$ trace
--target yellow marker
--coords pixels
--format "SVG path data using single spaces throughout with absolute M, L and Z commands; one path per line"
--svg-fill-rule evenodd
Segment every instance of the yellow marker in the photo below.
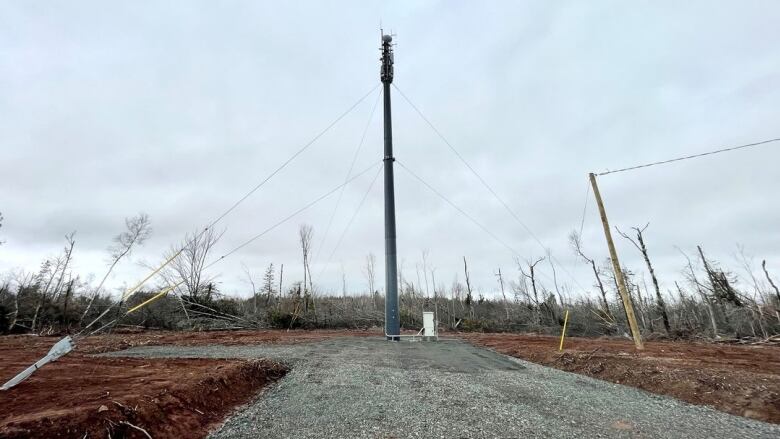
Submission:
M 125 314 L 129 314 L 141 308 L 146 305 L 155 301 L 164 296 L 172 290 L 184 282 L 180 282 L 176 284 L 161 291 L 157 294 L 153 296 L 145 301 L 128 310 Z
M 568 318 L 569 312 L 567 308 L 565 315 L 565 318 L 559 347 L 559 351 L 562 351 L 565 334 Z

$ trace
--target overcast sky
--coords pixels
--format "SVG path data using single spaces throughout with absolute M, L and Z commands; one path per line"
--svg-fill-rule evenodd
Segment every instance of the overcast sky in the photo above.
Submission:
M 221 213 L 379 82 L 379 25 L 396 33 L 395 82 L 511 207 L 560 262 L 559 279 L 577 291 L 576 282 L 593 292 L 590 268 L 574 258 L 566 240 L 571 230 L 580 228 L 588 172 L 607 170 L 780 136 L 780 3 L 773 1 L 606 2 L 463 2 L 459 1 L 369 2 L 348 2 L 104 2 L 1 2 L 0 9 L 0 211 L 6 217 L 0 232 L 0 271 L 35 269 L 43 258 L 59 253 L 66 233 L 77 230 L 74 269 L 84 276 L 105 273 L 108 244 L 124 228 L 124 218 L 146 211 L 154 227 L 153 237 L 114 273 L 111 288 L 133 283 L 145 274 L 138 262 L 156 263 L 167 248 Z M 767 258 L 771 271 L 780 272 L 780 208 L 778 204 L 780 143 L 599 178 L 611 223 L 623 229 L 651 222 L 645 237 L 664 288 L 672 286 L 685 262 L 675 246 L 693 254 L 696 245 L 735 270 L 738 243 L 759 262 Z M 225 293 L 247 295 L 242 263 L 259 276 L 268 263 L 284 264 L 286 282 L 302 277 L 297 231 L 302 222 L 314 226 L 314 282 L 340 293 L 342 266 L 350 292 L 366 290 L 362 264 L 369 251 L 377 255 L 380 281 L 384 279 L 382 179 L 378 179 L 328 267 L 324 265 L 376 173 L 373 169 L 347 186 L 327 240 L 321 241 L 339 194 L 327 199 L 213 267 Z M 366 125 L 369 129 L 354 170 L 361 171 L 382 158 L 381 107 L 370 117 L 378 89 L 323 137 L 220 223 L 226 231 L 214 254 L 215 258 L 342 183 Z M 462 277 L 462 257 L 466 255 L 475 288 L 490 295 L 498 289 L 494 274 L 499 267 L 509 280 L 519 275 L 511 252 L 399 168 L 395 171 L 399 257 L 405 277 L 415 281 L 423 250 L 441 285 Z M 396 157 L 529 260 L 545 253 L 393 89 L 393 122 Z M 584 223 L 584 250 L 599 261 L 608 255 L 592 196 Z M 641 273 L 645 270 L 639 254 L 625 239 L 616 238 L 621 262 Z

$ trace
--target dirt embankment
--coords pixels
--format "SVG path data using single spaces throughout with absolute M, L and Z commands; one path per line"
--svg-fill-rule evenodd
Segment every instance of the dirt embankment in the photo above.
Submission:
M 300 331 L 242 331 L 232 332 L 118 334 L 86 338 L 73 352 L 43 368 L 17 387 L 0 393 L 0 438 L 77 438 L 116 437 L 145 438 L 144 430 L 155 438 L 204 437 L 236 407 L 249 401 L 266 384 L 283 376 L 287 370 L 283 365 L 268 361 L 221 360 L 207 359 L 149 359 L 92 357 L 87 354 L 118 350 L 133 346 L 169 344 L 186 345 L 213 344 L 296 343 L 347 334 L 339 331 L 304 332 Z M 4 382 L 43 356 L 59 337 L 6 336 L 0 338 L 0 382 Z
M 773 346 L 739 346 L 669 341 L 646 342 L 644 351 L 637 352 L 631 341 L 616 339 L 597 339 L 567 338 L 563 352 L 558 351 L 558 337 L 508 334 L 463 334 L 462 337 L 479 346 L 487 347 L 508 355 L 559 369 L 638 388 L 654 393 L 671 396 L 698 405 L 706 405 L 728 413 L 773 423 L 780 424 L 780 348 Z

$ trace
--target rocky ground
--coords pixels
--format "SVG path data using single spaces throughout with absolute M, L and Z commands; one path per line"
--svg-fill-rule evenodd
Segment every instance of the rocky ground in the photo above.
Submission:
M 566 339 L 563 352 L 558 351 L 559 337 L 516 334 L 463 334 L 459 335 L 474 344 L 532 362 L 612 382 L 635 387 L 654 393 L 671 396 L 693 404 L 709 406 L 728 413 L 774 423 L 780 425 L 780 347 L 768 345 L 735 345 L 673 341 L 646 341 L 644 350 L 637 352 L 631 340 L 608 338 L 580 338 Z
M 518 360 L 456 340 L 435 343 L 417 342 L 390 343 L 378 338 L 353 338 L 349 337 L 293 345 L 201 346 L 147 346 L 113 354 L 141 358 L 267 358 L 288 364 L 291 370 L 284 379 L 269 387 L 265 393 L 229 418 L 221 428 L 211 434 L 212 438 L 291 437 L 299 438 L 345 437 L 356 438 L 455 437 L 622 437 L 692 438 L 779 437 L 780 426 L 735 416 L 635 389 Z

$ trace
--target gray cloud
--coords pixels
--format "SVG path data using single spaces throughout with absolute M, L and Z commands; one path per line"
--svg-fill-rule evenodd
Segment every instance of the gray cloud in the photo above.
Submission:
M 144 210 L 152 217 L 155 234 L 134 259 L 154 261 L 170 246 L 223 211 L 378 82 L 378 22 L 397 33 L 396 83 L 513 208 L 563 265 L 558 278 L 573 286 L 564 269 L 586 288 L 591 284 L 588 269 L 572 256 L 565 237 L 580 225 L 588 173 L 777 136 L 780 59 L 776 54 L 780 8 L 775 2 L 723 3 L 515 2 L 340 2 L 231 2 L 218 5 L 208 2 L 31 4 L 19 1 L 0 5 L 0 209 L 7 219 L 1 230 L 0 269 L 34 268 L 44 256 L 58 252 L 64 234 L 77 229 L 77 268 L 101 274 L 105 248 L 123 226 L 123 218 Z M 650 222 L 648 244 L 665 287 L 669 287 L 684 262 L 675 246 L 690 252 L 700 243 L 710 255 L 731 265 L 738 242 L 758 258 L 780 264 L 780 211 L 772 200 L 780 181 L 780 147 L 768 145 L 756 149 L 600 178 L 611 222 L 622 229 Z M 439 282 L 448 284 L 461 273 L 462 255 L 469 258 L 473 279 L 481 291 L 495 291 L 495 269 L 516 277 L 513 255 L 398 168 L 397 187 L 399 246 L 406 276 L 416 281 L 415 266 L 427 250 Z M 371 96 L 316 144 L 224 220 L 226 233 L 216 253 L 227 251 L 342 182 L 376 96 Z M 528 259 L 545 253 L 396 93 L 393 97 L 396 156 Z M 368 251 L 383 256 L 381 178 L 375 186 L 328 268 L 322 268 L 371 180 L 372 172 L 347 187 L 333 226 L 313 270 L 328 289 L 339 289 L 342 263 L 353 290 L 365 288 L 360 268 Z M 315 225 L 315 245 L 319 245 L 336 199 L 334 195 L 215 267 L 225 291 L 245 295 L 241 262 L 260 272 L 267 263 L 284 264 L 287 280 L 300 275 L 296 230 L 301 222 Z M 355 169 L 363 169 L 381 158 L 381 114 L 375 114 Z M 592 198 L 583 232 L 585 249 L 599 260 L 607 255 Z M 141 277 L 143 271 L 130 261 L 112 280 L 115 287 Z M 640 271 L 641 259 L 622 238 L 617 243 L 624 263 Z

